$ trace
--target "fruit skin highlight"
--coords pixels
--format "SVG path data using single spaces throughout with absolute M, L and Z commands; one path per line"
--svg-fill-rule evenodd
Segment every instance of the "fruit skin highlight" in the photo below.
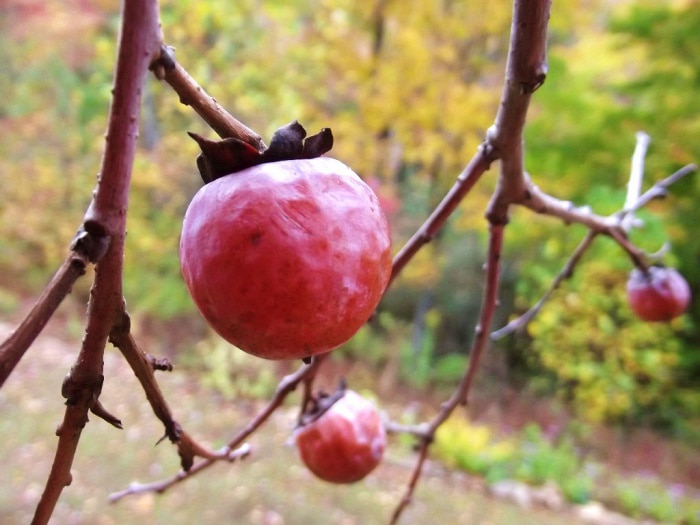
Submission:
M 346 390 L 343 396 L 318 418 L 296 430 L 295 435 L 296 445 L 302 460 L 312 473 L 323 480 L 334 483 L 351 483 L 361 480 L 373 470 L 381 461 L 386 445 L 386 434 L 380 414 L 375 405 L 352 390 Z
M 331 350 L 348 340 L 368 319 L 375 310 L 388 283 L 391 272 L 390 236 L 388 224 L 374 193 L 349 167 L 332 158 L 320 157 L 260 164 L 213 180 L 198 190 L 185 215 L 179 249 L 183 277 L 194 301 L 212 328 L 226 340 L 248 353 L 267 359 L 304 358 Z
M 652 266 L 647 273 L 635 268 L 631 273 L 627 285 L 627 295 L 630 306 L 637 316 L 646 321 L 668 321 L 684 313 L 688 306 L 691 296 L 689 285 L 680 273 L 671 268 Z

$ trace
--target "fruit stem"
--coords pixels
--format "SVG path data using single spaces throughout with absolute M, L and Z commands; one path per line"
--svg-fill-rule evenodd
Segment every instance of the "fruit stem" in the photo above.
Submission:
M 327 394 L 323 392 L 317 397 L 310 396 L 310 401 L 303 408 L 300 414 L 297 424 L 297 428 L 305 426 L 317 420 L 322 416 L 338 401 L 345 395 L 347 388 L 344 378 L 341 378 L 335 391 L 331 394 Z
M 267 148 L 260 135 L 243 124 L 230 114 L 194 80 L 192 76 L 176 61 L 173 48 L 163 44 L 158 58 L 152 63 L 150 68 L 158 79 L 167 82 L 179 96 L 183 105 L 191 106 L 200 117 L 222 138 L 236 138 L 250 145 L 261 153 Z

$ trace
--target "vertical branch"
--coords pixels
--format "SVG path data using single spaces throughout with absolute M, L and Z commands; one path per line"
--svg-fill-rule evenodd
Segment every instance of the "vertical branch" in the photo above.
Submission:
M 505 219 L 504 209 L 511 203 L 525 199 L 528 192 L 529 180 L 525 176 L 523 166 L 523 131 L 532 93 L 544 83 L 548 69 L 546 56 L 547 28 L 550 15 L 551 0 L 515 0 L 514 5 L 509 50 L 506 68 L 506 75 L 501 102 L 494 125 L 488 132 L 489 143 L 496 151 L 497 156 L 501 159 L 501 173 L 492 210 Z
M 59 440 L 51 471 L 34 516 L 33 525 L 46 524 L 51 516 L 62 491 L 71 481 L 70 470 L 83 427 L 88 422 L 87 413 L 97 405 L 103 380 L 103 358 L 106 341 L 123 308 L 122 287 L 122 264 L 129 188 L 138 131 L 138 120 L 143 86 L 150 63 L 158 56 L 161 40 L 157 1 L 125 0 L 122 7 L 122 20 L 112 102 L 101 169 L 93 199 L 85 217 L 84 227 L 89 234 L 110 237 L 110 243 L 107 252 L 97 265 L 94 284 L 91 291 L 86 332 L 77 360 L 64 382 L 62 390 L 67 406 L 63 421 L 57 432 Z
M 475 330 L 476 334 L 475 340 L 470 351 L 468 369 L 455 395 L 456 401 L 461 404 L 466 405 L 471 387 L 482 355 L 489 343 L 489 332 L 498 302 L 500 264 L 505 226 L 501 224 L 491 224 L 485 278 L 486 284 L 484 292 L 478 324 Z
M 459 405 L 467 404 L 468 395 L 482 355 L 489 342 L 489 331 L 498 301 L 500 265 L 505 224 L 491 224 L 486 267 L 486 281 L 479 320 L 476 330 L 476 336 L 469 354 L 469 364 L 460 384 L 449 400 L 442 405 L 439 413 L 425 428 L 421 428 L 417 433 L 421 439 L 418 454 L 418 458 L 410 479 L 404 496 L 394 511 L 390 523 L 393 525 L 397 523 L 402 513 L 411 502 L 413 494 L 421 476 L 423 467 L 428 455 L 428 449 L 434 440 L 437 430 L 450 416 Z
M 144 82 L 151 63 L 159 56 L 162 39 L 159 21 L 157 0 L 123 0 L 121 29 L 112 100 L 106 137 L 106 147 L 95 193 L 84 219 L 86 231 L 103 235 L 120 235 L 124 231 L 131 175 L 138 133 L 140 108 Z
M 209 457 L 196 462 L 187 470 L 181 470 L 173 476 L 164 480 L 145 484 L 133 483 L 126 489 L 111 495 L 109 500 L 113 503 L 129 495 L 151 492 L 161 493 L 178 483 L 182 482 L 204 470 L 221 460 L 231 461 L 240 455 L 236 453 L 237 447 L 243 446 L 243 441 L 266 422 L 272 414 L 283 402 L 289 394 L 295 390 L 299 383 L 303 382 L 306 386 L 315 376 L 320 366 L 326 358 L 327 354 L 315 355 L 309 364 L 304 364 L 295 372 L 284 377 L 278 385 L 274 395 L 263 409 L 220 450 L 216 457 Z M 302 406 L 306 402 L 302 400 Z
M 499 283 L 500 261 L 504 231 L 510 206 L 515 203 L 524 203 L 532 199 L 533 187 L 523 168 L 523 132 L 532 93 L 542 85 L 547 74 L 546 43 L 551 0 L 515 0 L 505 81 L 500 106 L 494 124 L 487 134 L 486 142 L 469 166 L 478 167 L 483 164 L 484 155 L 490 160 L 501 159 L 498 183 L 486 212 L 490 227 L 489 248 L 486 267 L 486 285 L 474 342 L 470 353 L 469 364 L 460 384 L 448 401 L 442 405 L 440 411 L 429 425 L 418 433 L 421 440 L 417 462 L 405 494 L 392 516 L 391 524 L 397 523 L 404 509 L 409 505 L 437 430 L 460 404 L 466 404 L 481 357 L 488 344 L 489 338 L 488 334 L 497 304 Z M 434 212 L 426 223 L 430 225 L 442 223 L 451 210 L 447 208 L 441 212 Z M 431 228 L 424 225 L 414 237 L 423 238 L 423 244 L 430 240 Z M 394 274 L 402 267 L 396 262 L 403 260 L 403 249 L 394 260 Z M 477 176 L 481 174 L 477 169 L 472 171 Z
M 627 187 L 626 198 L 623 209 L 626 212 L 621 222 L 621 226 L 625 231 L 629 231 L 634 223 L 634 213 L 633 208 L 639 200 L 644 176 L 644 167 L 646 155 L 651 139 L 647 133 L 641 131 L 636 133 L 636 145 L 632 156 L 630 174 Z

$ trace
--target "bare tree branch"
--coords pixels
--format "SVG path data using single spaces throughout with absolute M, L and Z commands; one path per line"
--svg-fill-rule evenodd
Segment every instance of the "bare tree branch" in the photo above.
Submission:
M 148 357 L 138 346 L 130 330 L 130 320 L 128 314 L 124 312 L 119 323 L 115 324 L 109 336 L 110 342 L 119 349 L 140 382 L 156 417 L 162 422 L 165 428 L 165 435 L 171 442 L 175 443 L 179 440 L 182 430 L 173 417 L 171 410 L 162 393 L 155 379 L 152 361 Z
M 143 483 L 133 482 L 124 490 L 110 494 L 109 499 L 110 503 L 115 503 L 128 496 L 147 493 L 162 493 L 175 484 L 188 478 L 195 472 L 181 470 L 173 477 L 166 481 L 161 481 L 149 483 Z M 214 463 L 216 459 L 230 462 L 247 457 L 251 452 L 251 445 L 244 443 L 235 449 L 227 452 L 226 456 L 222 456 L 218 458 L 210 458 L 211 463 L 203 462 L 199 464 L 203 466 L 198 470 L 203 470 L 205 464 L 207 466 Z
M 603 232 L 590 229 L 574 251 L 543 296 L 529 310 L 519 317 L 511 321 L 505 326 L 491 334 L 492 340 L 498 340 L 510 334 L 524 329 L 531 322 L 561 283 L 572 276 L 575 268 L 598 235 Z M 634 223 L 624 220 L 631 214 L 640 209 L 656 198 L 661 198 L 666 196 L 668 188 L 686 176 L 696 171 L 697 165 L 689 164 L 662 180 L 656 183 L 633 202 L 628 198 L 623 209 L 610 216 L 609 221 L 623 232 Z M 626 245 L 628 254 L 632 251 L 634 255 L 632 259 L 638 267 L 647 267 L 646 259 L 640 250 L 635 247 L 623 236 L 612 237 L 625 248 Z M 640 179 L 635 173 L 643 163 L 638 159 L 633 161 L 632 177 Z M 639 155 L 637 148 L 633 159 Z M 642 136 L 643 141 L 649 140 Z M 646 147 L 643 143 L 641 147 Z
M 592 230 L 590 230 L 579 244 L 563 268 L 555 278 L 550 287 L 535 305 L 529 309 L 526 313 L 510 322 L 502 328 L 493 332 L 490 337 L 494 340 L 498 340 L 510 334 L 523 329 L 539 312 L 562 282 L 570 277 L 573 273 L 574 269 L 584 254 L 592 244 L 598 233 Z
M 471 387 L 482 355 L 488 345 L 489 339 L 488 335 L 498 301 L 500 263 L 505 224 L 492 224 L 490 228 L 489 246 L 487 257 L 485 282 L 486 282 L 475 340 L 469 353 L 469 361 L 467 369 L 458 387 L 448 401 L 444 403 L 435 418 L 428 424 L 415 427 L 391 427 L 395 431 L 409 431 L 420 438 L 418 457 L 406 491 L 404 495 L 394 512 L 390 524 L 396 524 L 404 510 L 410 503 L 421 475 L 424 464 L 428 456 L 428 449 L 434 440 L 436 431 L 450 416 L 459 405 L 466 405 Z
M 195 463 L 187 470 L 182 470 L 170 478 L 155 482 L 146 484 L 135 483 L 125 490 L 110 495 L 110 502 L 116 502 L 126 496 L 148 492 L 155 492 L 160 493 L 164 492 L 174 485 L 186 480 L 211 466 L 219 461 L 231 461 L 232 454 L 236 457 L 235 453 L 247 438 L 268 420 L 290 393 L 292 393 L 301 382 L 308 382 L 314 377 L 327 354 L 315 355 L 309 364 L 304 364 L 294 373 L 284 377 L 278 386 L 274 395 L 260 412 L 223 447 L 212 456 Z
M 426 244 L 432 240 L 448 219 L 462 200 L 474 186 L 483 174 L 489 167 L 494 158 L 492 150 L 485 143 L 457 178 L 456 182 L 440 203 L 424 223 L 399 251 L 393 259 L 392 272 L 390 283 L 394 280 L 417 252 Z
M 461 201 L 473 187 L 494 160 L 501 159 L 501 172 L 496 201 L 492 202 L 489 220 L 493 222 L 507 222 L 507 210 L 510 204 L 527 200 L 528 180 L 524 177 L 522 154 L 522 133 L 531 95 L 545 80 L 547 71 L 546 52 L 546 32 L 551 0 L 519 0 L 515 2 L 505 83 L 500 106 L 494 124 L 487 134 L 485 142 L 457 179 L 454 185 L 432 214 L 396 255 L 393 262 L 392 281 L 396 278 L 413 256 L 426 244 L 432 240 Z
M 90 261 L 97 264 L 88 310 L 87 327 L 81 350 L 62 387 L 67 407 L 57 434 L 59 438 L 53 465 L 32 523 L 47 524 L 63 489 L 71 480 L 70 471 L 83 427 L 88 422 L 88 410 L 118 428 L 122 423 L 100 403 L 105 345 L 108 339 L 119 348 L 141 384 L 154 413 L 165 426 L 165 436 L 177 445 L 183 470 L 166 480 L 145 484 L 135 484 L 111 496 L 111 501 L 143 492 L 161 492 L 221 461 L 232 461 L 250 454 L 251 447 L 243 441 L 262 426 L 299 384 L 303 385 L 301 413 L 312 398 L 313 382 L 325 356 L 317 356 L 280 382 L 274 395 L 258 414 L 223 447 L 213 452 L 200 445 L 178 425 L 156 381 L 154 370 L 173 368 L 168 362 L 158 361 L 141 351 L 131 333 L 122 293 L 122 268 L 128 195 L 135 151 L 142 87 L 149 69 L 173 88 L 183 104 L 191 106 L 221 137 L 238 139 L 262 151 L 266 148 L 260 136 L 230 115 L 176 62 L 171 48 L 163 44 L 158 19 L 158 6 L 156 0 L 124 0 L 114 92 L 102 165 L 94 197 L 84 217 L 84 242 L 94 242 L 95 251 L 82 252 L 83 245 L 72 246 L 72 251 L 24 322 L 0 347 L 0 387 Z M 500 161 L 497 186 L 485 214 L 490 228 L 483 299 L 469 361 L 458 387 L 430 422 L 410 427 L 388 423 L 388 431 L 410 433 L 419 439 L 418 458 L 405 493 L 391 520 L 396 523 L 412 498 L 437 431 L 459 405 L 466 405 L 482 355 L 489 345 L 489 334 L 498 300 L 500 260 L 504 234 L 511 206 L 517 204 L 571 223 L 583 224 L 590 230 L 543 298 L 527 314 L 492 335 L 503 334 L 525 325 L 566 277 L 570 276 L 581 257 L 600 233 L 612 237 L 640 267 L 646 264 L 645 254 L 630 242 L 626 236 L 634 212 L 650 200 L 664 195 L 668 186 L 696 168 L 692 165 L 659 182 L 641 197 L 641 176 L 648 139 L 639 135 L 625 207 L 610 218 L 597 215 L 587 207 L 576 207 L 539 190 L 523 169 L 523 130 L 532 93 L 546 80 L 546 41 L 551 0 L 515 0 L 506 73 L 501 103 L 493 125 L 482 145 L 439 205 L 394 258 L 391 278 L 392 282 L 422 246 L 430 242 L 495 159 Z
M 547 30 L 551 5 L 551 0 L 515 0 L 514 5 L 509 48 L 504 86 L 500 106 L 494 124 L 487 134 L 487 140 L 501 160 L 501 171 L 496 192 L 496 199 L 492 201 L 489 212 L 491 223 L 506 222 L 509 204 L 524 201 L 528 190 L 528 180 L 524 177 L 523 160 L 523 131 L 532 93 L 544 83 L 548 69 L 546 56 Z
M 130 320 L 128 314 L 124 311 L 121 321 L 115 325 L 109 336 L 110 342 L 119 349 L 140 382 L 156 417 L 162 422 L 165 428 L 165 437 L 177 446 L 183 470 L 188 471 L 194 462 L 195 457 L 210 458 L 218 458 L 217 453 L 209 450 L 194 440 L 189 434 L 185 432 L 173 417 L 172 412 L 155 379 L 156 361 L 139 348 L 130 330 Z
M 656 183 L 648 190 L 629 208 L 624 209 L 619 213 L 624 214 L 638 210 L 645 206 L 654 199 L 663 198 L 667 195 L 668 188 L 686 176 L 697 171 L 698 168 L 696 164 L 688 164 L 669 176 Z
M 71 252 L 59 268 L 31 310 L 17 328 L 0 346 L 0 387 L 1 387 L 64 299 L 71 291 L 74 284 L 85 272 L 88 262 L 87 258 L 77 253 Z
M 547 69 L 546 60 L 546 45 L 547 27 L 551 2 L 547 0 L 515 0 L 510 43 L 504 88 L 499 111 L 494 125 L 487 134 L 486 145 L 479 152 L 487 151 L 501 161 L 498 184 L 485 214 L 490 224 L 490 233 L 486 267 L 486 285 L 474 342 L 470 354 L 469 363 L 459 386 L 428 426 L 425 435 L 421 439 L 417 462 L 404 495 L 394 512 L 390 523 L 396 524 L 404 510 L 410 503 L 428 455 L 428 450 L 440 425 L 447 420 L 457 406 L 466 404 L 481 357 L 489 341 L 488 335 L 497 303 L 499 284 L 500 261 L 504 230 L 507 223 L 510 206 L 532 197 L 532 187 L 523 170 L 522 135 L 531 95 L 544 81 Z
M 644 165 L 646 154 L 652 138 L 646 133 L 641 131 L 636 133 L 636 145 L 632 157 L 630 175 L 628 181 L 626 198 L 623 209 L 631 209 L 640 198 L 644 175 Z M 621 221 L 621 226 L 625 231 L 629 231 L 633 225 L 634 217 L 634 212 L 629 212 Z
M 236 138 L 249 144 L 261 152 L 265 150 L 266 146 L 259 135 L 232 116 L 212 97 L 207 94 L 204 90 L 175 59 L 173 49 L 163 44 L 159 59 L 153 63 L 151 67 L 156 77 L 167 82 L 180 97 L 181 103 L 192 107 L 203 120 L 222 138 Z
M 59 439 L 54 461 L 43 493 L 35 511 L 33 525 L 47 524 L 63 488 L 71 483 L 70 470 L 82 430 L 87 422 L 87 414 L 99 397 L 103 380 L 103 355 L 107 337 L 123 309 L 122 282 L 123 247 L 126 228 L 126 215 L 131 174 L 135 153 L 142 89 L 150 64 L 159 51 L 162 40 L 160 30 L 157 1 L 125 0 L 122 9 L 122 22 L 115 76 L 115 84 L 106 138 L 105 150 L 97 186 L 85 217 L 84 228 L 87 234 L 109 238 L 109 248 L 97 265 L 88 310 L 87 327 L 81 350 L 73 367 L 64 382 L 62 391 L 67 406 L 62 424 L 57 432 Z

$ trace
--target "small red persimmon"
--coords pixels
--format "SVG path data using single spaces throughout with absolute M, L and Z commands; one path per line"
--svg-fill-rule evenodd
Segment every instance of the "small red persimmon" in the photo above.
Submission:
M 180 243 L 180 257 L 183 276 L 189 291 L 200 311 L 213 329 L 225 339 L 250 354 L 269 359 L 304 358 L 331 350 L 351 338 L 373 313 L 388 283 L 391 271 L 390 235 L 386 219 L 372 190 L 347 165 L 327 157 L 260 164 L 216 179 L 203 186 L 194 197 L 185 215 Z
M 681 274 L 672 268 L 653 266 L 646 272 L 635 268 L 631 273 L 627 285 L 627 291 L 628 301 L 633 311 L 642 319 L 648 321 L 668 321 L 682 314 L 686 309 L 689 303 L 691 294 L 688 284 Z
M 318 478 L 335 483 L 352 483 L 360 480 L 370 473 L 380 462 L 386 445 L 386 433 L 378 410 L 372 403 L 353 391 L 347 389 L 341 398 L 319 417 L 296 430 L 295 436 L 297 448 L 303 462 Z

